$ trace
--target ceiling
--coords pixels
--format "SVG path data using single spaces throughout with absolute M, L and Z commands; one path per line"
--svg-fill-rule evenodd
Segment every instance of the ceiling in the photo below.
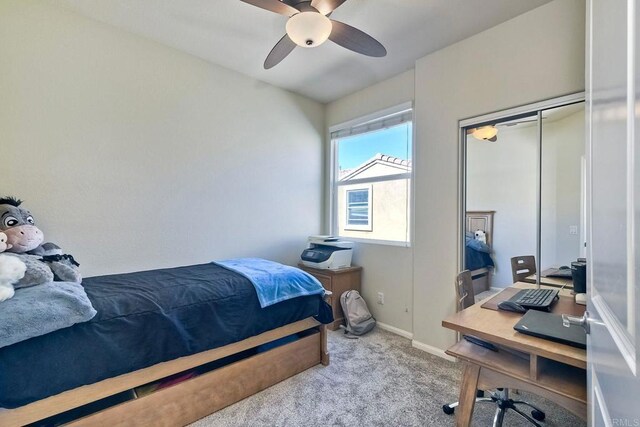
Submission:
M 330 42 L 313 49 L 298 48 L 272 70 L 263 70 L 263 62 L 273 46 L 282 36 L 287 18 L 235 0 L 49 0 L 54 4 L 102 22 L 107 23 L 265 82 L 306 96 L 321 102 L 329 102 L 412 68 L 417 59 L 551 1 L 541 0 L 349 0 L 335 11 L 331 17 L 363 30 L 384 44 L 389 54 L 383 58 L 370 58 L 349 51 Z

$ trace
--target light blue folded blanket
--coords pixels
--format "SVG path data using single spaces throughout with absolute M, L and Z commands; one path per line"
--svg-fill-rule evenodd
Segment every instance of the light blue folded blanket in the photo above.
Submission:
M 301 296 L 324 294 L 324 289 L 317 279 L 305 272 L 297 268 L 258 258 L 241 258 L 218 261 L 214 263 L 242 275 L 251 281 L 255 288 L 262 308 L 290 299 Z
M 0 303 L 0 348 L 38 336 L 42 335 L 92 319 L 96 313 L 81 284 L 68 282 L 51 282 L 46 284 L 17 289 L 13 298 Z

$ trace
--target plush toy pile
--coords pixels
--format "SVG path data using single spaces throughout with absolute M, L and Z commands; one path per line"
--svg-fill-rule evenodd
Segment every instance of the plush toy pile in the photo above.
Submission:
M 52 243 L 44 243 L 44 234 L 35 224 L 35 220 L 29 211 L 21 207 L 22 201 L 11 197 L 0 198 L 0 252 L 4 252 L 0 257 L 0 302 L 12 297 L 15 289 L 47 283 L 55 280 L 60 281 L 80 283 L 82 279 L 78 269 L 79 265 L 71 255 L 64 254 L 59 246 Z

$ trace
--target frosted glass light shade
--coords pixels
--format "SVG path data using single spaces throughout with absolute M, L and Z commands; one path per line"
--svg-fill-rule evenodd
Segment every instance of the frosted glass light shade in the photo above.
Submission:
M 327 17 L 317 12 L 308 11 L 296 14 L 290 17 L 286 24 L 286 31 L 290 39 L 298 45 L 302 47 L 309 48 L 319 46 L 327 40 L 332 30 L 332 23 Z
M 483 140 L 487 140 L 492 138 L 496 136 L 498 132 L 498 129 L 494 126 L 482 126 L 484 127 L 477 128 L 473 130 L 472 134 L 476 139 Z

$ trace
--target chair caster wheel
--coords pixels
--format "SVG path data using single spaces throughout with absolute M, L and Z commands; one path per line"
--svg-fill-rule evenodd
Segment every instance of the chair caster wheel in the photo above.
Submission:
M 531 413 L 532 416 L 535 420 L 540 421 L 544 421 L 545 417 L 546 417 L 545 413 L 537 410 L 532 410 Z
M 443 405 L 442 409 L 445 414 L 450 415 L 454 413 L 455 409 L 456 408 L 452 408 L 448 405 Z

